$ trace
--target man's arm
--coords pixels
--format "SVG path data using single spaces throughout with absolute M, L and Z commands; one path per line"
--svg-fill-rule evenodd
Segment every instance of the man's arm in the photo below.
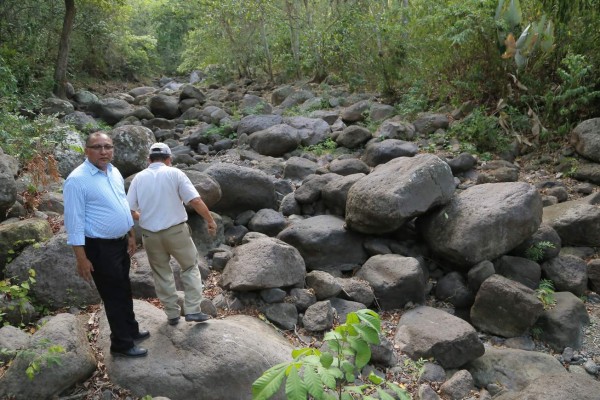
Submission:
M 77 272 L 83 279 L 89 282 L 92 278 L 91 273 L 94 269 L 92 264 L 87 257 L 83 246 L 72 246 L 73 251 L 75 255 L 76 259 Z
M 207 228 L 210 235 L 215 236 L 216 232 L 217 225 L 212 216 L 208 208 L 205 204 L 200 197 L 196 197 L 187 204 L 192 206 L 197 213 L 207 222 Z
M 134 254 L 137 248 L 137 246 L 134 227 L 132 227 L 128 233 L 128 253 L 130 257 Z

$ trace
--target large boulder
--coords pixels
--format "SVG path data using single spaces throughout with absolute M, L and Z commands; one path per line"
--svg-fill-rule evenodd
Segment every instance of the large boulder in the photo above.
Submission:
M 366 146 L 362 159 L 369 167 L 374 167 L 380 164 L 384 164 L 393 159 L 401 157 L 412 157 L 418 154 L 419 148 L 415 143 L 405 141 L 396 139 L 386 139 L 381 141 L 377 140 L 371 141 Z
M 85 140 L 81 137 L 79 133 L 71 130 L 67 130 L 64 138 L 59 145 L 56 146 L 53 151 L 57 164 L 58 170 L 61 177 L 65 178 L 80 164 L 84 161 L 85 157 L 84 153 L 85 145 Z
M 366 261 L 368 256 L 363 246 L 363 237 L 357 233 L 346 230 L 344 226 L 344 220 L 336 216 L 328 215 L 320 215 L 295 222 L 279 233 L 277 237 L 297 248 L 304 260 L 308 270 L 326 270 L 330 268 L 339 269 L 352 269 Z
M 284 118 L 284 122 L 297 130 L 301 141 L 301 146 L 310 146 L 324 141 L 331 136 L 331 128 L 327 122 L 320 118 L 310 118 L 302 116 L 293 116 Z
M 16 182 L 12 173 L 3 171 L 0 171 L 0 221 L 6 219 L 6 213 L 15 202 L 17 198 L 17 186 Z
M 418 303 L 423 303 L 425 299 L 425 287 L 426 281 L 424 273 L 419 261 L 415 258 L 411 257 L 406 257 L 396 254 L 386 254 L 382 255 L 376 255 L 368 259 L 357 272 L 355 276 L 368 282 L 373 289 L 376 298 L 379 306 L 383 310 L 388 310 L 401 308 L 409 302 Z
M 450 203 L 417 220 L 417 225 L 429 247 L 440 257 L 459 266 L 468 268 L 484 260 L 491 260 L 510 251 L 537 231 L 542 219 L 542 201 L 537 189 L 526 183 L 518 182 L 516 183 L 492 183 L 473 186 L 455 195 Z
M 235 248 L 233 257 L 228 261 L 222 274 L 220 285 L 228 290 L 241 291 L 247 291 L 294 286 L 303 283 L 306 272 L 305 262 L 299 252 L 292 246 L 278 239 L 266 237 L 259 237 Z
M 485 388 L 489 385 L 498 385 L 510 391 L 518 391 L 523 389 L 528 386 L 531 382 L 542 376 L 555 374 L 561 376 L 568 376 L 570 375 L 556 358 L 548 354 L 532 351 L 487 347 L 484 355 L 468 363 L 466 367 L 473 377 L 475 381 L 476 386 Z
M 93 352 L 88 342 L 87 333 L 81 321 L 74 315 L 61 313 L 51 318 L 31 337 L 26 351 L 20 353 L 9 366 L 3 376 L 0 377 L 0 399 L 48 399 L 53 398 L 72 386 L 89 378 L 96 369 L 96 360 Z M 42 359 L 47 355 L 49 346 L 61 346 L 64 352 L 57 354 L 60 360 L 60 365 L 46 363 L 42 363 L 41 368 L 32 381 L 28 377 L 26 373 L 34 356 Z
M 113 163 L 119 170 L 124 178 L 139 172 L 147 167 L 150 146 L 155 142 L 155 137 L 150 129 L 142 126 L 126 125 L 112 130 L 110 134 L 115 147 Z
M 183 171 L 190 180 L 200 195 L 203 201 L 209 209 L 222 198 L 222 192 L 218 183 L 212 178 L 208 174 L 191 169 L 183 170 Z
M 589 323 L 590 319 L 584 304 L 578 297 L 569 292 L 556 292 L 554 296 L 556 304 L 542 313 L 536 323 L 536 327 L 541 328 L 539 338 L 547 344 L 554 350 L 558 352 L 562 352 L 566 346 L 576 350 L 580 349 L 583 343 L 583 327 Z
M 251 134 L 249 140 L 250 147 L 260 154 L 275 157 L 279 157 L 297 148 L 300 143 L 300 137 L 297 129 L 285 124 L 278 124 L 270 127 L 264 130 L 258 131 Z
M 600 246 L 600 218 L 600 198 L 596 193 L 583 199 L 568 201 L 543 208 L 543 222 L 553 228 L 559 235 L 563 246 L 588 246 L 593 247 Z
M 158 117 L 162 117 L 168 119 L 172 119 L 176 118 L 180 115 L 179 104 L 179 99 L 173 96 L 169 96 L 164 94 L 158 94 L 151 97 L 148 103 L 150 111 L 154 116 Z
M 162 396 L 174 399 L 197 399 L 200 395 L 203 400 L 251 399 L 251 385 L 267 369 L 279 363 L 290 361 L 293 348 L 275 329 L 257 318 L 241 315 L 212 320 L 199 324 L 181 322 L 175 326 L 168 325 L 163 311 L 146 302 L 134 301 L 134 309 L 137 319 L 142 322 L 142 327 L 150 331 L 151 336 L 142 343 L 148 350 L 148 356 L 141 362 L 135 362 L 135 368 L 130 359 L 106 356 L 104 362 L 111 382 L 131 391 L 133 395 L 139 397 L 149 395 L 155 397 Z M 104 313 L 100 313 L 98 347 L 105 354 L 109 354 L 110 332 Z M 277 396 L 281 400 L 285 396 Z
M 133 106 L 125 100 L 114 98 L 105 98 L 97 102 L 93 102 L 88 106 L 94 113 L 108 124 L 113 125 L 117 123 L 134 112 Z
M 276 195 L 274 184 L 268 175 L 261 171 L 228 163 L 216 163 L 207 168 L 204 172 L 218 183 L 222 192 L 222 197 L 213 207 L 214 212 L 223 213 L 234 217 L 243 211 L 252 210 L 256 211 L 265 208 L 277 209 Z
M 241 119 L 238 125 L 237 132 L 238 136 L 244 134 L 244 133 L 249 134 L 262 130 L 264 130 L 272 126 L 282 124 L 284 119 L 279 115 L 270 115 L 249 115 Z
M 80 277 L 76 271 L 76 260 L 70 245 L 66 245 L 66 233 L 56 235 L 46 242 L 42 243 L 38 246 L 29 246 L 12 262 L 6 267 L 7 276 L 16 276 L 21 281 L 26 281 L 29 276 L 28 269 L 33 269 L 36 274 L 36 283 L 31 286 L 31 292 L 40 304 L 54 310 L 67 306 L 81 306 L 100 303 L 100 298 L 96 289 Z
M 31 219 L 19 220 L 0 224 L 0 279 L 3 275 L 2 272 L 6 264 L 14 260 L 23 249 L 30 244 L 42 242 L 51 238 L 53 234 L 51 227 L 46 219 L 38 218 L 29 218 Z M 28 275 L 26 273 L 23 278 L 27 279 Z
M 420 306 L 403 314 L 398 324 L 394 341 L 400 350 L 415 360 L 432 357 L 445 368 L 457 368 L 483 355 L 484 351 L 483 343 L 479 340 L 477 332 L 473 327 L 463 320 L 444 311 L 426 306 Z
M 426 212 L 434 207 L 442 205 L 450 201 L 455 187 L 453 177 L 449 166 L 435 155 L 423 154 L 411 158 L 403 157 L 394 159 L 377 167 L 368 175 L 356 182 L 349 190 L 346 208 L 346 221 L 350 229 L 365 233 L 380 234 L 394 231 L 401 227 L 407 221 Z
M 545 262 L 541 265 L 544 276 L 553 282 L 555 290 L 571 292 L 577 296 L 583 296 L 587 288 L 588 278 L 587 269 L 587 265 L 583 259 L 573 255 L 565 254 L 567 255 L 560 255 Z
M 543 311 L 543 305 L 537 296 L 535 291 L 517 282 L 496 274 L 494 274 L 482 283 L 476 296 L 470 315 L 472 323 L 477 329 L 496 335 L 506 337 L 517 337 L 526 333 L 534 324 Z
M 545 373 L 534 379 L 529 380 L 527 385 L 520 390 L 502 393 L 495 397 L 494 400 L 547 400 L 550 392 L 553 398 L 564 400 L 597 400 L 600 392 L 600 383 L 592 378 L 587 376 L 574 373 L 568 374 L 563 373 L 557 374 Z
M 584 157 L 589 159 L 597 163 L 600 163 L 600 118 L 592 118 L 584 121 L 578 124 L 573 130 L 571 134 L 571 142 L 577 152 Z

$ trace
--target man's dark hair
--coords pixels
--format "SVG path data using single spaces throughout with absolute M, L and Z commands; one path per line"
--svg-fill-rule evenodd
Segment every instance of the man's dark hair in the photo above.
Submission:
M 96 131 L 91 133 L 90 133 L 86 139 L 85 145 L 88 146 L 91 144 L 92 139 L 97 138 L 95 137 L 105 136 L 111 140 L 112 142 L 112 139 L 108 133 L 103 131 Z
M 162 162 L 166 161 L 166 160 L 171 157 L 169 155 L 159 154 L 150 154 L 149 157 L 150 161 L 153 162 L 161 161 Z

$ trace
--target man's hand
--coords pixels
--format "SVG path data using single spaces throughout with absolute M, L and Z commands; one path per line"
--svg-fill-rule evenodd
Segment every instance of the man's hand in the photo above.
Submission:
M 90 282 L 92 278 L 91 272 L 95 270 L 94 269 L 92 263 L 86 258 L 82 258 L 84 259 L 77 258 L 77 271 L 78 273 L 82 278 L 88 282 Z
M 135 236 L 130 234 L 128 237 L 128 253 L 130 257 L 134 255 L 132 254 L 135 254 L 137 247 Z
M 208 232 L 211 236 L 215 236 L 216 235 L 217 225 L 215 221 L 214 220 L 210 220 L 212 221 L 207 222 L 207 228 Z

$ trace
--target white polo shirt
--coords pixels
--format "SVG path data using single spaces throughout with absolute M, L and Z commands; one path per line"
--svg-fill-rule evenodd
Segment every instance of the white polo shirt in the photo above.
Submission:
M 143 229 L 156 232 L 187 221 L 187 213 L 183 205 L 200 196 L 187 175 L 177 168 L 168 166 L 161 162 L 153 162 L 145 169 L 137 174 L 132 181 L 127 194 L 127 199 L 131 210 L 137 211 L 141 214 L 139 224 Z

